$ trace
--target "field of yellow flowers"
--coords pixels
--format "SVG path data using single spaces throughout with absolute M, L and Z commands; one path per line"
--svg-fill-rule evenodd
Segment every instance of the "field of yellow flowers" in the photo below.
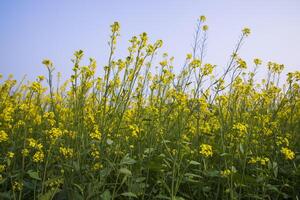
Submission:
M 45 76 L 38 76 L 35 82 L 18 82 L 11 77 L 5 80 L 1 77 L 0 94 L 0 199 L 68 199 L 72 200 L 91 199 L 136 199 L 147 200 L 158 199 L 181 200 L 204 199 L 300 199 L 300 71 L 288 72 L 284 85 L 279 82 L 284 65 L 271 62 L 263 64 L 260 59 L 254 59 L 253 63 L 247 63 L 239 57 L 239 51 L 244 40 L 250 33 L 250 29 L 244 28 L 226 67 L 217 70 L 215 65 L 204 62 L 205 43 L 208 27 L 205 23 L 205 17 L 201 16 L 198 21 L 192 53 L 187 55 L 185 63 L 180 72 L 175 74 L 173 68 L 173 58 L 164 53 L 157 66 L 153 60 L 162 44 L 161 39 L 150 45 L 146 32 L 131 38 L 127 57 L 123 59 L 115 59 L 115 52 L 121 26 L 116 21 L 111 27 L 110 54 L 101 77 L 95 76 L 96 62 L 93 58 L 85 66 L 81 61 L 84 55 L 83 50 L 76 51 L 73 60 L 73 74 L 65 83 L 59 84 L 60 75 L 55 75 L 53 63 L 49 60 L 42 61 L 49 73 Z M 259 67 L 266 67 L 268 73 L 264 80 L 258 81 L 255 76 Z

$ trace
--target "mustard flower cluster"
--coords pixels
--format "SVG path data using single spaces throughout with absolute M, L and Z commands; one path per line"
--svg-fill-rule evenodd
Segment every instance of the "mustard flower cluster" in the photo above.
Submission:
M 293 160 L 295 157 L 295 153 L 290 149 L 286 147 L 282 147 L 281 150 L 281 152 L 287 160 Z
M 208 144 L 202 144 L 200 145 L 200 149 L 199 153 L 201 154 L 205 157 L 211 157 L 213 154 L 212 146 Z

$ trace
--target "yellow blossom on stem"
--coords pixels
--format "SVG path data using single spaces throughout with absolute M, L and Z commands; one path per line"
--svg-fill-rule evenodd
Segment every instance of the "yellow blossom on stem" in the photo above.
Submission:
M 91 156 L 95 159 L 99 159 L 100 157 L 100 152 L 98 150 L 94 150 L 91 152 Z
M 202 27 L 203 31 L 207 31 L 208 30 L 208 26 L 206 25 L 205 25 Z
M 190 66 L 193 68 L 197 68 L 201 66 L 201 61 L 198 59 L 193 59 L 195 60 L 191 61 Z
M 5 131 L 1 130 L 0 133 L 0 143 L 8 140 L 8 135 Z
M 251 30 L 249 28 L 245 27 L 242 31 L 243 35 L 248 36 L 251 32 Z
M 59 150 L 62 155 L 66 158 L 74 157 L 73 156 L 73 151 L 74 153 L 73 149 L 70 148 L 60 147 Z
M 256 58 L 254 60 L 254 64 L 257 65 L 261 65 L 262 63 L 262 61 L 260 59 Z
M 6 167 L 5 165 L 1 164 L 0 165 L 0 173 L 4 172 Z
M 255 164 L 260 163 L 262 165 L 267 165 L 268 163 L 269 162 L 270 162 L 269 158 L 265 157 L 261 157 L 257 156 L 258 157 L 251 157 L 249 161 L 247 162 L 250 164 Z
M 29 138 L 27 139 L 29 147 L 34 148 L 37 146 L 37 141 L 36 140 L 32 138 Z
M 289 148 L 283 147 L 281 149 L 281 153 L 284 155 L 287 160 L 293 160 L 295 157 L 295 153 L 291 150 Z
M 33 162 L 34 162 L 38 163 L 43 162 L 44 158 L 44 153 L 42 151 L 38 151 L 34 154 L 33 158 Z
M 230 169 L 226 169 L 221 171 L 221 176 L 223 177 L 227 177 L 232 174 L 232 171 Z
M 22 151 L 21 152 L 24 157 L 28 156 L 29 154 L 29 150 L 27 149 L 22 149 Z
M 23 188 L 23 183 L 21 182 L 14 182 L 13 185 L 13 190 L 16 191 L 21 191 Z
M 50 138 L 50 139 L 55 140 L 63 135 L 63 131 L 58 128 L 52 128 L 48 133 L 48 134 Z
M 113 22 L 115 23 L 111 25 L 111 31 L 114 32 L 118 32 L 120 30 L 120 26 L 119 22 Z
M 211 157 L 213 155 L 212 146 L 207 144 L 201 144 L 200 147 L 200 154 L 201 154 L 205 157 Z
M 8 152 L 7 155 L 8 158 L 13 158 L 15 155 L 16 154 L 12 152 Z
M 190 60 L 192 58 L 192 54 L 187 54 L 186 57 L 187 60 Z
M 100 163 L 95 163 L 92 168 L 93 171 L 95 171 L 99 170 L 104 166 Z
M 99 130 L 98 131 L 98 127 L 94 127 L 94 131 L 88 135 L 92 138 L 90 139 L 99 140 L 100 140 L 102 135 L 101 134 Z
M 206 17 L 203 15 L 199 17 L 199 18 L 201 22 L 205 22 L 206 21 Z
M 133 137 L 138 137 L 138 132 L 139 134 L 140 130 L 138 126 L 134 124 L 135 125 L 129 125 L 129 129 L 131 130 L 131 133 Z

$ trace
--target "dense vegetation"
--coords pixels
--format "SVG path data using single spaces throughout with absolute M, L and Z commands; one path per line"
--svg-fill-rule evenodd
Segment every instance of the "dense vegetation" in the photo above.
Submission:
M 250 29 L 244 28 L 227 65 L 217 70 L 215 65 L 206 63 L 204 57 L 208 28 L 205 24 L 205 17 L 201 16 L 197 23 L 193 48 L 191 53 L 187 54 L 184 66 L 178 74 L 173 72 L 173 60 L 166 53 L 156 65 L 153 58 L 162 44 L 161 40 L 149 45 L 146 32 L 131 38 L 127 57 L 123 59 L 115 59 L 116 45 L 120 27 L 116 21 L 111 27 L 110 54 L 101 77 L 95 76 L 96 62 L 93 58 L 86 66 L 80 63 L 84 55 L 82 50 L 75 52 L 73 60 L 73 75 L 63 84 L 59 83 L 60 76 L 55 76 L 53 63 L 49 60 L 42 61 L 48 72 L 47 78 L 40 76 L 33 82 L 19 83 L 11 77 L 0 82 L 0 199 L 7 199 L 150 199 L 190 200 L 196 199 L 299 199 L 300 195 L 300 71 L 288 73 L 284 85 L 279 82 L 283 65 L 271 62 L 265 64 L 268 73 L 265 79 L 259 81 L 255 76 L 258 68 L 263 65 L 261 59 L 254 59 L 253 63 L 248 64 L 239 57 L 239 50 L 244 40 L 250 33 Z

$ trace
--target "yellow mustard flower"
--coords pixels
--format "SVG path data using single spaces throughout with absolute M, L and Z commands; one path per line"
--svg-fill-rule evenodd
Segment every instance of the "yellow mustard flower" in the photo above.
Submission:
M 93 132 L 92 132 L 88 135 L 92 138 L 90 139 L 99 140 L 100 140 L 102 135 L 101 135 L 100 131 L 99 131 L 97 126 L 95 126 Z
M 60 147 L 59 150 L 62 155 L 66 158 L 68 158 L 73 157 L 73 153 L 74 153 L 73 149 L 70 148 Z
M 103 165 L 100 163 L 96 163 L 92 166 L 92 170 L 95 171 L 99 170 L 103 168 Z
M 5 165 L 1 164 L 0 165 L 0 173 L 4 172 L 6 167 Z
M 224 169 L 226 170 L 222 170 L 220 174 L 221 174 L 222 177 L 227 177 L 232 174 L 232 171 L 229 169 Z
M 201 154 L 205 157 L 211 157 L 213 154 L 212 146 L 207 144 L 201 144 L 200 147 L 200 154 Z
M 111 31 L 114 32 L 118 32 L 120 30 L 120 26 L 119 22 L 114 22 L 111 26 Z
M 21 152 L 24 157 L 27 157 L 29 154 L 29 150 L 25 148 L 24 150 L 23 148 Z
M 187 60 L 193 59 L 192 58 L 192 54 L 187 54 L 186 59 Z
M 134 124 L 135 125 L 129 125 L 129 129 L 131 130 L 131 133 L 133 137 L 138 137 L 138 132 L 139 134 L 140 130 L 138 126 Z
M 7 141 L 8 139 L 8 135 L 5 131 L 1 130 L 0 133 L 0 143 L 3 142 Z
M 91 153 L 91 156 L 95 159 L 99 159 L 100 157 L 100 152 L 98 150 L 94 149 Z
M 243 35 L 248 36 L 251 32 L 251 30 L 249 28 L 245 27 L 242 31 Z
M 199 18 L 201 22 L 205 22 L 206 20 L 206 16 L 203 15 L 199 17 Z
M 263 62 L 259 59 L 257 58 L 256 57 L 253 61 L 255 65 L 261 65 L 262 63 Z
M 204 65 L 202 69 L 201 67 L 202 74 L 206 76 L 211 74 L 212 73 L 214 68 L 215 68 L 215 65 L 214 65 L 207 63 L 205 64 Z
M 204 25 L 202 28 L 203 31 L 207 31 L 208 29 L 208 25 Z
M 21 182 L 14 182 L 13 185 L 13 190 L 16 191 L 21 191 L 23 188 L 23 183 Z
M 7 157 L 9 158 L 13 158 L 15 155 L 15 153 L 14 153 L 10 151 L 10 152 L 7 153 Z
M 291 150 L 289 148 L 283 147 L 281 149 L 281 153 L 284 155 L 287 160 L 293 160 L 295 157 L 295 153 Z
M 247 133 L 248 126 L 244 124 L 240 123 L 237 123 L 233 125 L 233 129 L 238 135 L 238 136 L 242 137 L 243 136 Z
M 199 59 L 195 59 L 191 61 L 190 66 L 193 68 L 197 68 L 201 66 L 201 61 Z
M 269 161 L 270 161 L 268 157 L 263 157 L 257 156 L 255 157 L 251 157 L 249 161 L 247 162 L 250 164 L 255 164 L 260 163 L 262 165 L 267 165 Z
M 38 163 L 43 162 L 44 158 L 44 153 L 41 151 L 37 151 L 33 156 L 33 162 L 34 162 Z
M 29 147 L 34 148 L 37 146 L 37 141 L 36 140 L 32 138 L 29 138 L 27 139 Z
M 50 139 L 55 140 L 63 135 L 63 131 L 58 128 L 52 128 L 49 132 L 48 130 L 48 134 L 50 138 Z

